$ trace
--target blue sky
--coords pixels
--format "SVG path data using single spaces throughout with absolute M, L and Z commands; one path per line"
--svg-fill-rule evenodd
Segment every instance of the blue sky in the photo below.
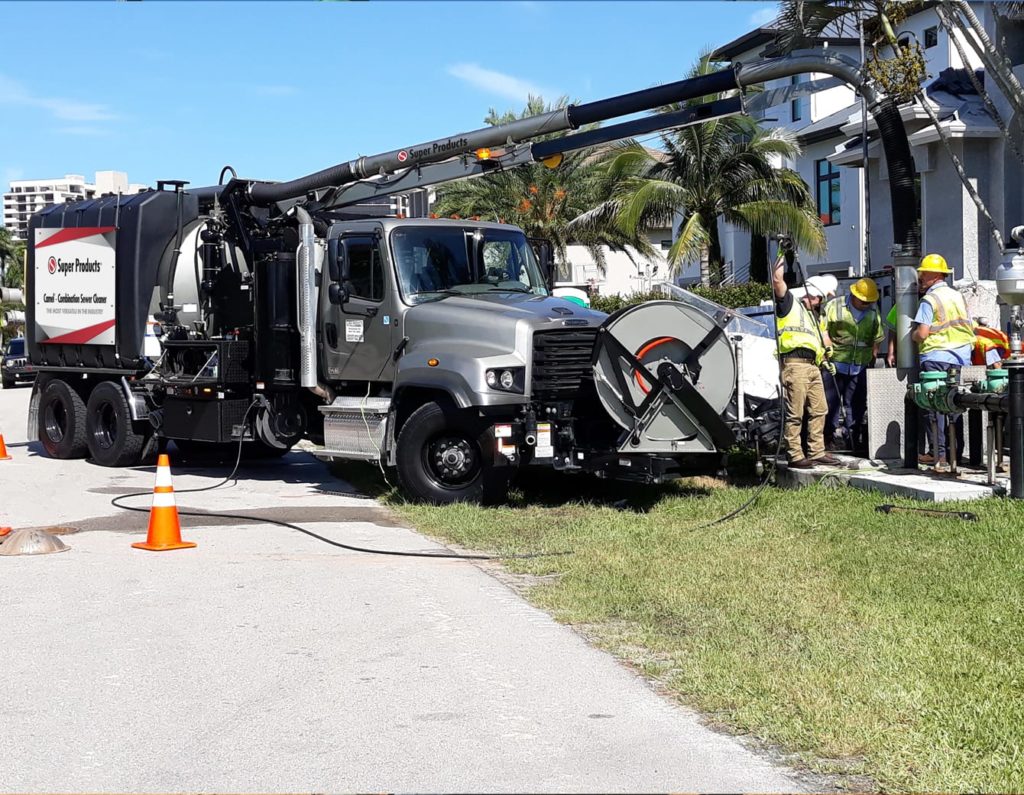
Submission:
M 5 33 L 0 54 L 0 191 L 14 178 L 44 178 L 109 169 L 127 171 L 131 181 L 153 184 L 157 179 L 188 179 L 196 186 L 215 183 L 221 166 L 231 163 L 243 177 L 289 179 L 360 155 L 389 150 L 480 127 L 489 108 L 521 109 L 529 92 L 587 101 L 681 78 L 702 48 L 721 44 L 774 16 L 772 2 L 573 2 L 165 3 L 4 3 L 0 12 Z

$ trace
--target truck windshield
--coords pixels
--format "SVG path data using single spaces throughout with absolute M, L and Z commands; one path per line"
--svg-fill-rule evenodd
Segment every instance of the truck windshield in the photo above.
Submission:
M 436 300 L 452 294 L 473 294 L 493 292 L 518 292 L 546 295 L 547 291 L 531 247 L 523 234 L 519 231 L 491 229 L 468 229 L 453 227 L 402 227 L 392 231 L 391 242 L 404 298 L 409 303 Z

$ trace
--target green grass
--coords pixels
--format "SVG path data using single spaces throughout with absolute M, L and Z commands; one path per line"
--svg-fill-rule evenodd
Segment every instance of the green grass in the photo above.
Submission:
M 438 508 L 404 504 L 391 492 L 384 495 L 404 519 L 424 532 L 469 548 L 507 553 L 572 550 L 573 555 L 508 561 L 509 571 L 550 576 L 527 591 L 528 598 L 662 683 L 674 696 L 708 714 L 712 721 L 783 747 L 815 770 L 868 776 L 889 791 L 1022 791 L 1024 782 L 1024 505 L 997 499 L 956 506 L 978 513 L 979 522 L 875 512 L 880 496 L 848 489 L 767 490 L 747 513 L 713 528 L 693 529 L 741 505 L 752 489 L 681 483 L 658 490 L 555 477 L 546 472 L 508 506 L 490 510 L 466 505 Z M 369 489 L 368 470 L 350 471 Z

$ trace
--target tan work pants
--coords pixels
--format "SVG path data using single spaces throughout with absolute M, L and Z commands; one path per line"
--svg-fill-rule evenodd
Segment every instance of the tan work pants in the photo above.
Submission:
M 782 365 L 782 382 L 786 403 L 784 435 L 788 460 L 792 462 L 805 457 L 801 437 L 805 414 L 807 418 L 807 458 L 816 459 L 825 454 L 823 431 L 828 410 L 820 368 L 813 361 L 798 359 L 784 359 Z

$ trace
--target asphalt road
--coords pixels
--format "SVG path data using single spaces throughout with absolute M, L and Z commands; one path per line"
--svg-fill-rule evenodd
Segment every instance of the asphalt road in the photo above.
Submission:
M 146 517 L 110 507 L 111 495 L 152 489 L 153 469 L 112 470 L 83 461 L 50 461 L 24 439 L 29 388 L 0 391 L 0 423 L 13 461 L 0 462 L 0 526 L 71 526 L 79 531 L 63 537 L 72 550 L 60 554 L 0 559 L 0 792 L 56 791 L 228 792 L 311 791 L 793 791 L 801 781 L 736 741 L 703 726 L 697 716 L 661 698 L 641 679 L 526 602 L 485 570 L 472 563 L 374 556 L 345 552 L 284 528 L 200 518 L 185 522 L 184 535 L 197 549 L 152 554 L 129 547 L 145 533 Z M 178 504 L 207 510 L 254 511 L 302 523 L 331 538 L 366 546 L 413 550 L 437 549 L 438 544 L 394 523 L 390 515 L 343 484 L 307 454 L 293 453 L 281 461 L 249 466 L 236 486 L 204 494 L 178 494 Z M 175 472 L 175 490 L 216 483 L 221 471 Z

